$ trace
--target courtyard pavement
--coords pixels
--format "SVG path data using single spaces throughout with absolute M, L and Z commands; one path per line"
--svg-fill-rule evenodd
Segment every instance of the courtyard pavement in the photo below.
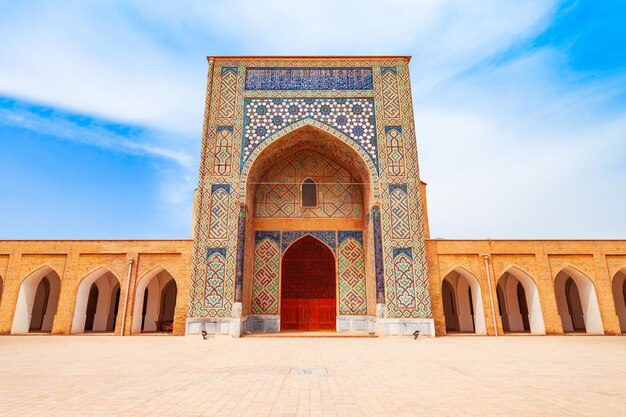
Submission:
M 502 337 L 447 337 L 432 339 L 390 338 L 215 338 L 159 336 L 4 336 L 0 337 L 0 416 L 482 416 L 626 416 L 626 337 L 597 337 L 583 336 L 549 337 L 516 336 Z M 326 374 L 297 374 L 294 368 L 325 369 Z

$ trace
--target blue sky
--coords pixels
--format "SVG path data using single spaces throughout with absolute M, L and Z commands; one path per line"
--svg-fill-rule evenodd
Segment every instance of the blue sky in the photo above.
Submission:
M 0 238 L 188 238 L 194 189 L 196 184 L 208 55 L 412 55 L 411 71 L 421 175 L 429 185 L 429 213 L 433 238 L 626 238 L 626 24 L 626 4 L 619 1 L 494 0 L 472 1 L 322 1 L 311 3 L 289 1 L 181 2 L 158 1 L 58 2 L 0 0 L 0 163 Z

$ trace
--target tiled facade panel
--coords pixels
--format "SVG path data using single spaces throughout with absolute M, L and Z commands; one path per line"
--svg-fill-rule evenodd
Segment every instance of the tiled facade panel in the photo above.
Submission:
M 428 318 L 432 316 L 427 284 L 427 271 L 416 146 L 407 62 L 404 58 L 348 59 L 333 58 L 311 61 L 304 59 L 285 60 L 220 58 L 212 61 L 209 79 L 196 214 L 194 255 L 191 286 L 190 317 L 228 317 L 234 298 L 235 257 L 239 204 L 250 204 L 246 194 L 248 177 L 258 156 L 289 133 L 306 126 L 323 131 L 354 150 L 368 170 L 370 200 L 366 203 L 355 187 L 344 185 L 343 181 L 356 182 L 332 161 L 332 155 L 311 156 L 304 153 L 274 161 L 262 182 L 278 182 L 282 184 L 260 185 L 247 214 L 258 219 L 295 218 L 318 219 L 363 218 L 373 202 L 380 203 L 386 314 L 390 318 Z M 216 271 L 207 264 L 209 248 L 224 248 L 226 261 L 223 271 L 223 304 L 212 308 L 206 302 L 206 280 L 218 283 Z M 212 218 L 212 185 L 230 184 L 227 219 L 221 223 Z M 300 204 L 300 182 L 308 168 L 318 185 L 318 207 L 304 210 Z M 393 254 L 396 248 L 410 249 L 413 265 L 412 272 L 396 273 L 400 265 Z M 254 295 L 262 296 L 268 303 L 253 302 L 255 311 L 274 311 L 272 299 L 258 286 Z M 351 305 L 339 305 L 340 310 L 357 314 L 363 311 L 363 301 L 348 290 L 354 299 Z M 407 192 L 390 192 L 390 187 L 401 184 Z M 358 252 L 356 240 L 349 240 L 351 250 Z M 225 143 L 232 131 L 231 148 Z M 263 264 L 252 267 L 265 271 Z M 338 245 L 334 252 L 340 256 Z
M 363 232 L 354 232 L 338 231 L 338 251 L 337 256 L 338 272 L 339 306 L 339 314 L 346 315 L 361 315 L 366 314 L 367 309 L 366 300 L 366 286 L 363 237 Z
M 278 314 L 279 300 L 280 263 L 281 259 L 280 240 L 280 233 L 272 231 L 256 231 L 255 236 L 254 269 L 252 292 L 252 314 Z
M 361 217 L 363 203 L 359 186 L 356 184 L 357 180 L 343 167 L 330 159 L 312 150 L 303 150 L 277 162 L 262 178 L 256 192 L 255 199 L 255 216 L 268 218 L 317 217 L 321 218 L 336 217 Z M 302 182 L 308 178 L 315 181 L 317 190 L 317 207 L 302 207 Z

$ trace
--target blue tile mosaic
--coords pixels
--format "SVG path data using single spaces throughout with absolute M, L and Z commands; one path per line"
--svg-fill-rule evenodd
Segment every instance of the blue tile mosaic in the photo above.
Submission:
M 295 123 L 307 118 L 315 119 L 343 133 L 366 151 L 374 165 L 378 170 L 378 158 L 374 103 L 373 98 L 319 98 L 291 99 L 255 99 L 245 99 L 244 106 L 244 115 L 243 144 L 241 166 L 243 166 L 253 150 L 273 134 Z
M 336 252 L 336 235 L 335 231 L 288 231 L 282 233 L 282 253 L 294 242 L 302 237 L 306 235 L 310 235 L 318 239 L 330 247 L 333 252 Z
M 259 230 L 255 232 L 255 244 L 257 244 L 264 239 L 267 238 L 274 241 L 278 244 L 280 241 L 280 231 Z
M 341 231 L 341 230 L 337 232 L 338 234 L 338 241 L 337 243 L 339 247 L 341 244 L 345 239 L 352 238 L 359 242 L 359 243 L 363 244 L 363 232 L 361 231 Z
M 373 90 L 373 83 L 372 68 L 246 68 L 245 90 Z

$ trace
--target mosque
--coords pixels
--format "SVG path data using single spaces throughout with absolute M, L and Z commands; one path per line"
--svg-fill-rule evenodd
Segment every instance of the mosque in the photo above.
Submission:
M 408 64 L 411 57 L 400 56 L 334 57 L 208 57 L 209 65 L 198 186 L 195 192 L 192 238 L 177 240 L 0 240 L 0 334 L 101 332 L 124 336 L 152 332 L 186 335 L 204 333 L 237 337 L 254 332 L 330 332 L 384 336 L 412 335 L 416 331 L 428 336 L 464 333 L 483 335 L 580 333 L 618 335 L 626 331 L 626 240 L 451 240 L 430 238 L 425 184 L 420 178 Z

